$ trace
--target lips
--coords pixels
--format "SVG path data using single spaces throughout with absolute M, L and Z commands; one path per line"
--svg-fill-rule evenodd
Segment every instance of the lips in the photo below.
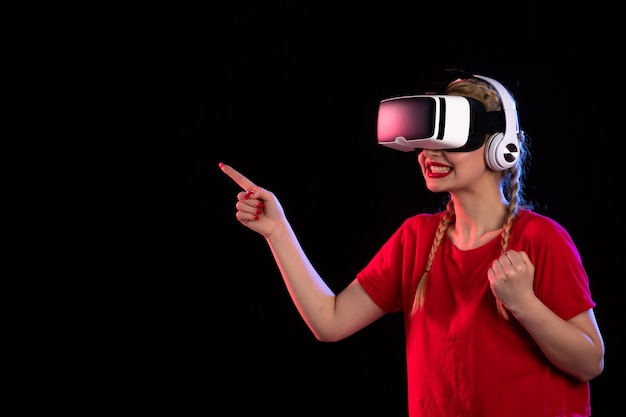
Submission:
M 452 172 L 452 168 L 450 166 L 446 165 L 436 162 L 426 162 L 426 175 L 430 178 L 440 178 L 448 176 Z

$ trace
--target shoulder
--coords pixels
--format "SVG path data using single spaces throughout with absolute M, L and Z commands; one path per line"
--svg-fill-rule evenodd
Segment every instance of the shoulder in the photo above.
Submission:
M 437 228 L 443 215 L 443 211 L 436 213 L 421 213 L 405 219 L 401 225 L 396 230 L 393 234 L 392 240 L 401 241 L 406 243 L 424 238 L 430 238 Z
M 564 227 L 555 220 L 551 218 L 528 209 L 520 209 L 516 221 L 518 227 L 527 233 L 556 233 L 558 234 L 567 233 Z
M 554 249 L 559 246 L 573 247 L 573 242 L 571 236 L 563 226 L 553 219 L 535 212 L 528 209 L 520 209 L 511 233 L 516 235 L 515 240 L 528 244 L 544 246 Z
M 401 227 L 401 229 L 418 230 L 428 228 L 436 228 L 440 222 L 443 216 L 444 212 L 443 211 L 435 213 L 421 213 L 408 218 L 404 222 Z

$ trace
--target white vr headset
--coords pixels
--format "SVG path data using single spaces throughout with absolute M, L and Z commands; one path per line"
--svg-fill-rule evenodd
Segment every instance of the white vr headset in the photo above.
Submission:
M 501 170 L 511 167 L 514 163 L 519 152 L 518 135 L 519 131 L 518 118 L 515 101 L 506 88 L 496 80 L 481 75 L 472 75 L 472 77 L 484 80 L 494 87 L 498 93 L 502 102 L 502 111 L 488 112 L 480 101 L 471 98 L 451 95 L 431 94 L 396 97 L 382 100 L 379 105 L 377 125 L 378 143 L 386 147 L 406 152 L 418 149 L 441 149 L 449 151 L 470 151 L 480 148 L 485 142 L 485 135 L 491 134 L 488 142 L 488 163 L 494 169 Z

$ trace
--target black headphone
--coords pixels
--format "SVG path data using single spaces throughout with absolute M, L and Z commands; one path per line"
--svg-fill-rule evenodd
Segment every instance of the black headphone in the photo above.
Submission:
M 514 166 L 520 154 L 519 131 L 520 133 L 519 124 L 515 101 L 510 92 L 499 82 L 491 78 L 479 75 L 473 75 L 473 77 L 484 80 L 494 87 L 500 97 L 502 104 L 505 122 L 504 132 L 495 133 L 487 139 L 485 149 L 485 157 L 487 166 L 496 171 L 503 171 Z

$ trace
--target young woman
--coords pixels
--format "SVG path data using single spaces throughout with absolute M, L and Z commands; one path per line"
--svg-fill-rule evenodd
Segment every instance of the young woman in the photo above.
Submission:
M 528 144 L 521 130 L 517 135 L 519 154 L 512 166 L 502 170 L 492 168 L 486 155 L 492 133 L 485 134 L 476 146 L 450 150 L 420 149 L 416 155 L 427 187 L 431 192 L 445 192 L 448 197 L 446 209 L 434 214 L 421 213 L 407 219 L 347 287 L 336 294 L 327 286 L 305 255 L 276 195 L 254 183 L 230 166 L 220 163 L 221 170 L 244 190 L 237 194 L 236 217 L 243 225 L 265 237 L 295 305 L 312 332 L 321 341 L 338 341 L 353 334 L 387 313 L 403 311 L 405 322 L 409 412 L 411 417 L 514 417 L 543 416 L 578 417 L 591 415 L 589 382 L 604 370 L 604 343 L 595 318 L 588 280 L 577 249 L 567 231 L 553 220 L 535 212 L 523 200 L 522 183 Z M 449 83 L 443 94 L 477 99 L 489 112 L 502 110 L 503 103 L 497 89 L 483 78 L 468 77 Z

